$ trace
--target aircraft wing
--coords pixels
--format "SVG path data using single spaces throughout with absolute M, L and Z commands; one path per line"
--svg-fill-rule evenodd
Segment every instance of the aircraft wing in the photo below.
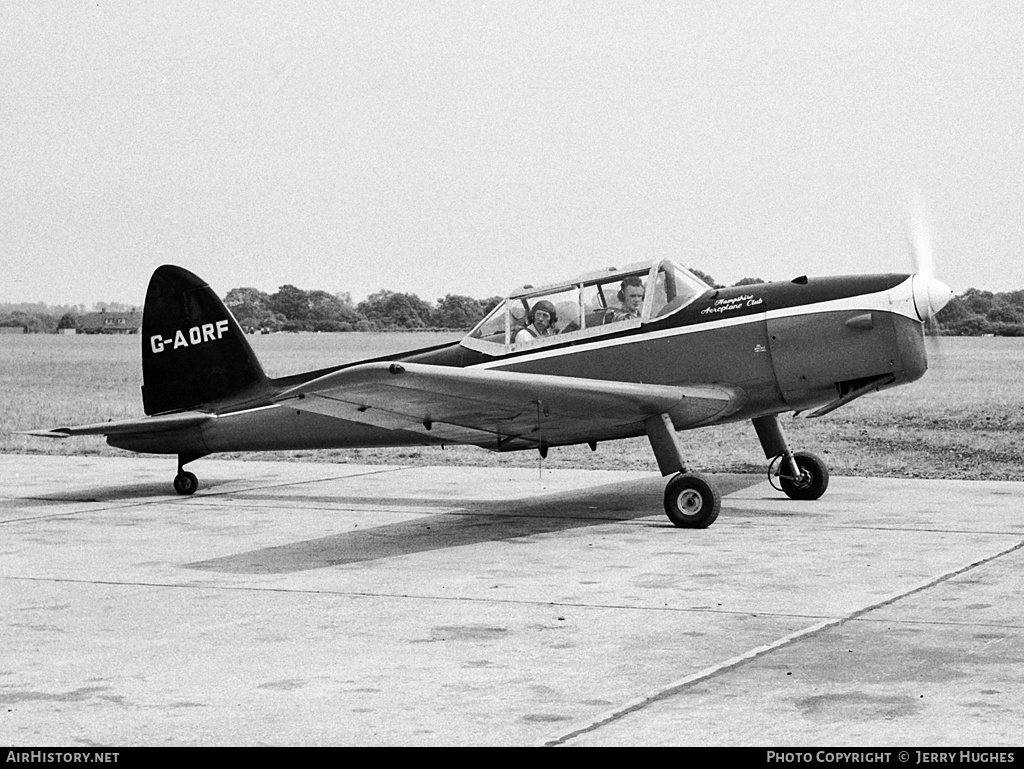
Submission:
M 49 430 L 27 431 L 21 434 L 52 438 L 66 438 L 71 436 L 94 435 L 118 435 L 152 433 L 174 430 L 199 425 L 217 417 L 213 414 L 191 411 L 126 420 L 112 421 L 84 425 L 53 428 Z
M 394 430 L 411 431 L 436 442 L 467 443 L 497 450 L 519 449 L 548 445 L 563 445 L 642 434 L 644 419 L 669 412 L 677 429 L 698 426 L 738 407 L 743 393 L 721 385 L 670 386 L 407 363 L 370 363 L 343 369 L 284 391 L 274 400 L 283 406 Z

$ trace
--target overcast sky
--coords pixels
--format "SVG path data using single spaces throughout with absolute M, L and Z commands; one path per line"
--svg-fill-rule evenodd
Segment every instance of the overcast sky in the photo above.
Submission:
M 997 291 L 1024 288 L 1024 3 L 917 0 L 845 2 L 643 2 L 258 2 L 7 0 L 0 5 L 0 181 L 0 301 L 140 302 L 153 268 L 170 261 L 200 274 L 221 294 L 238 285 L 273 291 L 285 283 L 363 297 L 382 288 L 412 292 L 432 301 L 450 292 L 484 297 L 606 266 L 668 255 L 730 283 L 749 275 L 780 281 L 800 275 L 909 271 L 905 223 L 908 206 L 918 197 L 927 205 L 938 272 L 958 293 L 971 285 Z

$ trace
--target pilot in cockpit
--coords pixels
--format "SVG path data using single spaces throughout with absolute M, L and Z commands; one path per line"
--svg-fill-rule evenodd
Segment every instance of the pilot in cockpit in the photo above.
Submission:
M 618 309 L 613 308 L 609 309 L 604 318 L 604 323 L 610 323 L 640 318 L 645 292 L 644 284 L 639 276 L 629 276 L 622 281 L 617 296 L 620 305 Z
M 555 334 L 554 324 L 558 321 L 557 312 L 553 304 L 547 300 L 540 300 L 534 304 L 529 313 L 530 324 L 518 332 L 515 337 L 515 343 L 519 344 L 532 341 L 537 338 Z

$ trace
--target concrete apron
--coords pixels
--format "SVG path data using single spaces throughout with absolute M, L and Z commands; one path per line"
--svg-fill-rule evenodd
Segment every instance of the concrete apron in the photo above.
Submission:
M 472 468 L 424 468 L 204 460 L 190 466 L 202 483 L 195 497 L 176 497 L 170 488 L 174 459 L 0 455 L 0 604 L 4 649 L 0 662 L 0 736 L 9 745 L 861 745 L 1017 745 L 1024 730 L 1024 622 L 1020 617 L 1024 483 L 835 478 L 822 501 L 793 503 L 759 477 L 717 475 L 726 496 L 719 521 L 705 531 L 676 530 L 662 513 L 663 479 L 645 472 Z

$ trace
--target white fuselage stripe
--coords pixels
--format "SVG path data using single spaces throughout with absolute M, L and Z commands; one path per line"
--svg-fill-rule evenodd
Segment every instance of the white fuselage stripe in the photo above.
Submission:
M 769 320 L 831 312 L 854 311 L 882 311 L 903 315 L 915 321 L 920 322 L 914 312 L 911 278 L 888 290 L 784 308 L 732 318 L 726 318 L 700 323 L 637 334 L 618 335 L 596 339 L 568 346 L 541 348 L 534 353 L 512 357 L 503 357 L 470 366 L 483 369 L 498 368 L 604 348 L 609 348 L 638 342 L 710 331 L 762 322 Z

